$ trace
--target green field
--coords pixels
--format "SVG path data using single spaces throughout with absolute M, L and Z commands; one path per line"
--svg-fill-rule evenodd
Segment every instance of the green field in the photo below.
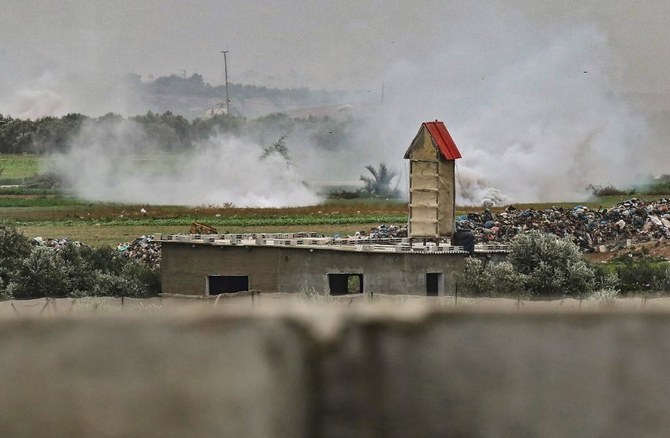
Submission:
M 94 246 L 113 245 L 133 239 L 137 236 L 158 233 L 188 233 L 191 222 L 195 220 L 216 227 L 220 233 L 259 232 L 284 232 L 313 231 L 332 236 L 336 234 L 345 235 L 367 230 L 380 224 L 404 224 L 407 220 L 407 206 L 405 202 L 368 199 L 330 200 L 316 206 L 289 208 L 243 208 L 128 205 L 83 201 L 51 189 L 16 187 L 0 187 L 0 224 L 17 227 L 30 237 L 58 238 L 63 237 L 84 242 Z M 35 155 L 0 155 L 0 183 L 15 184 L 40 172 L 42 159 Z M 583 203 L 568 202 L 552 203 L 514 204 L 519 209 L 543 209 L 555 206 L 570 208 L 578 204 L 586 205 L 591 208 L 610 207 L 633 196 L 644 199 L 653 200 L 663 196 L 638 194 L 627 196 L 610 196 Z M 480 207 L 458 207 L 456 215 L 482 211 Z M 170 158 L 159 157 L 158 161 L 170 164 Z M 138 157 L 146 161 L 152 157 Z M 493 208 L 499 212 L 505 208 Z M 148 213 L 141 213 L 143 207 Z
M 26 179 L 36 175 L 40 172 L 42 164 L 42 158 L 36 155 L 26 154 L 0 154 L 0 184 L 20 184 Z

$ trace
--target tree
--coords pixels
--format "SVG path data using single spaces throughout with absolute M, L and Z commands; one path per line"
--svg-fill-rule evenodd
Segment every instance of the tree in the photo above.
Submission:
M 370 172 L 371 176 L 360 175 L 360 180 L 364 182 L 364 191 L 370 195 L 375 197 L 394 198 L 400 196 L 397 187 L 391 187 L 393 180 L 397 175 L 395 171 L 388 169 L 385 163 L 380 162 L 378 168 L 376 169 L 371 165 L 364 167 Z
M 289 166 L 292 162 L 286 144 L 286 140 L 288 133 L 282 135 L 279 139 L 270 146 L 266 147 L 261 157 L 261 160 L 266 159 L 269 155 L 277 154 L 281 156 Z

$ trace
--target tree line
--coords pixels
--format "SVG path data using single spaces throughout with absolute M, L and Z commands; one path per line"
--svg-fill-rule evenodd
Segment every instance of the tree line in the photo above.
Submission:
M 43 154 L 66 151 L 83 126 L 135 124 L 139 125 L 149 141 L 166 151 L 185 151 L 194 147 L 198 142 L 208 138 L 214 132 L 243 137 L 262 145 L 272 144 L 280 137 L 298 136 L 316 147 L 327 149 L 337 149 L 350 139 L 355 122 L 351 120 L 338 120 L 327 117 L 292 118 L 285 114 L 277 113 L 253 119 L 232 115 L 220 114 L 210 118 L 198 118 L 191 120 L 169 111 L 160 114 L 149 111 L 145 114 L 127 117 L 112 113 L 96 118 L 77 113 L 73 113 L 58 117 L 49 116 L 33 120 L 16 118 L 0 114 L 0 153 L 6 154 L 29 153 Z

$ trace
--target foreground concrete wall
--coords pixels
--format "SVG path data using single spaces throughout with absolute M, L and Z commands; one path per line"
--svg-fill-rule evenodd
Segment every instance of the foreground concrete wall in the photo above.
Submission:
M 264 292 L 297 292 L 309 290 L 324 294 L 329 294 L 327 273 L 364 273 L 364 293 L 370 293 L 426 295 L 426 273 L 443 273 L 440 295 L 452 295 L 455 291 L 455 275 L 463 269 L 465 256 L 461 254 L 423 254 L 381 253 L 277 247 L 233 246 L 216 246 L 178 242 L 162 244 L 162 291 L 167 294 L 205 295 L 207 275 L 249 275 L 249 287 Z
M 670 314 L 626 313 L 562 314 L 432 313 L 311 307 L 302 311 L 275 309 L 270 317 L 255 313 L 239 316 L 203 313 L 123 317 L 11 319 L 0 320 L 0 436 L 62 437 L 81 436 L 192 436 L 255 437 L 346 436 L 350 437 L 539 436 L 546 437 L 669 436 L 670 422 L 666 407 L 670 386 Z
M 5 320 L 0 323 L 0 437 L 228 437 L 308 436 L 311 418 L 310 382 L 313 365 L 310 344 L 306 343 L 306 337 L 290 323 L 230 318 L 157 321 L 103 319 L 69 320 L 45 318 L 41 320 Z

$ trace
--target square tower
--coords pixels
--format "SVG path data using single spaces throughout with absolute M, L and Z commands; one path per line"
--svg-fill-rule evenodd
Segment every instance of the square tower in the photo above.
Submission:
M 409 223 L 408 232 L 410 238 L 451 238 L 454 231 L 455 203 L 455 160 L 461 158 L 461 154 L 442 121 L 424 122 L 405 154 L 404 158 L 410 160 L 409 195 Z

